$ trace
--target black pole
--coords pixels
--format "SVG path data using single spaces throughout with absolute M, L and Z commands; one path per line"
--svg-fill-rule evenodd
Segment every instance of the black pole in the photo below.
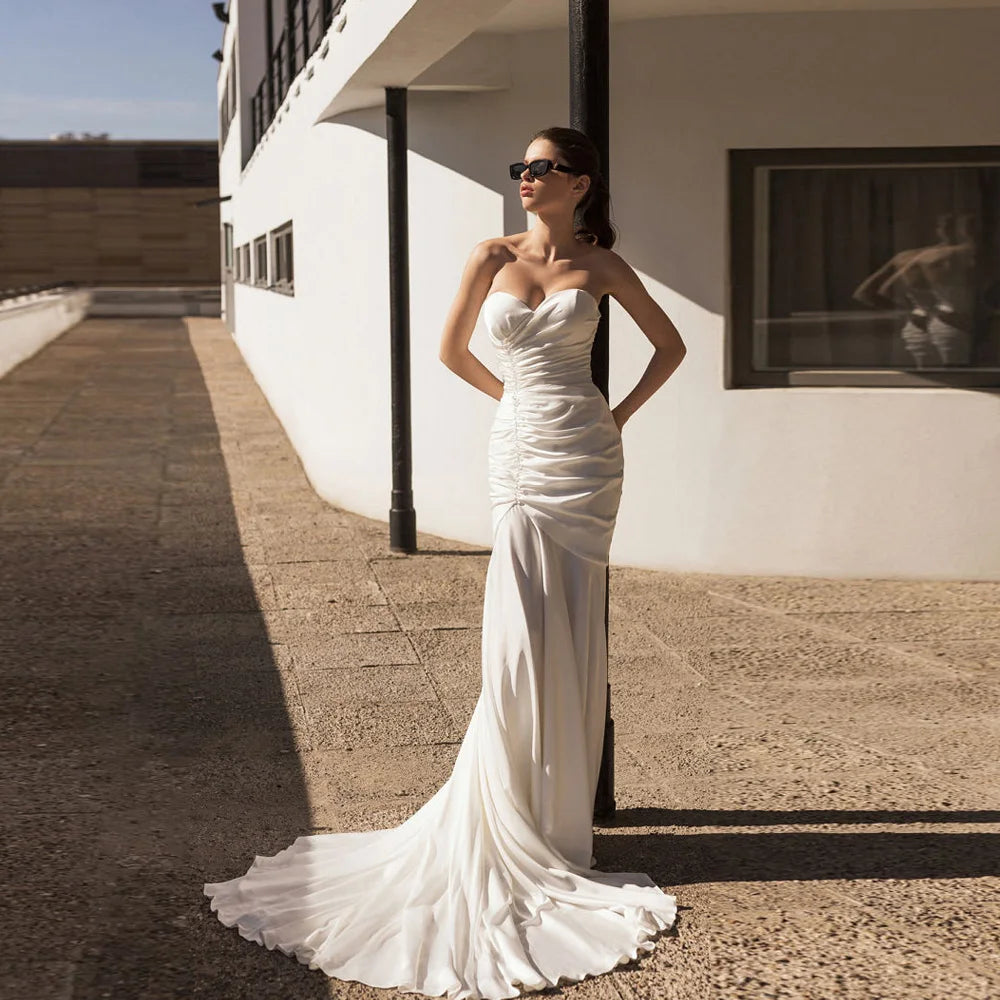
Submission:
M 266 95 L 267 103 L 266 114 L 262 114 L 261 130 L 261 137 L 265 127 L 272 119 L 275 113 L 275 106 L 276 102 L 273 66 L 274 52 L 274 41 L 272 0 L 265 0 L 265 35 L 266 57 Z
M 392 551 L 411 553 L 416 552 L 416 523 L 412 491 L 409 340 L 409 283 L 408 260 L 407 88 L 403 87 L 386 87 L 386 126 L 388 169 L 389 269 L 390 305 L 392 466 L 392 489 L 390 515 L 390 547 Z
M 569 11 L 570 81 L 570 126 L 585 133 L 596 145 L 605 182 L 609 184 L 609 0 L 568 0 Z M 614 785 L 614 724 L 611 714 L 611 683 L 607 687 L 607 703 L 602 757 L 594 806 L 594 818 L 609 819 L 615 814 Z M 605 398 L 609 399 L 609 306 L 605 295 L 600 302 L 600 318 L 592 349 L 591 364 L 593 379 Z M 605 643 L 608 637 L 610 572 L 606 570 Z
M 296 47 L 294 24 L 294 0 L 286 0 L 285 17 L 285 36 L 286 56 L 288 64 L 288 73 L 284 85 L 286 93 L 297 72 Z M 285 93 L 282 97 L 284 100 Z

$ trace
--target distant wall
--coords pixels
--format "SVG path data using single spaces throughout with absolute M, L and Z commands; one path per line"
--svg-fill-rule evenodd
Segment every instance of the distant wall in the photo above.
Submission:
M 218 198 L 218 148 L 216 142 L 79 142 L 9 141 L 0 143 L 0 288 L 68 281 L 86 284 L 121 283 L 210 283 L 220 281 L 221 229 L 218 203 L 196 206 L 198 200 Z

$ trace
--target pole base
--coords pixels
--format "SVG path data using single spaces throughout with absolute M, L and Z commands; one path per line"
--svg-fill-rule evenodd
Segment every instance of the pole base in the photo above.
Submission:
M 413 553 L 417 551 L 416 536 L 416 515 L 413 507 L 403 509 L 390 509 L 389 515 L 390 535 L 390 550 L 394 552 Z

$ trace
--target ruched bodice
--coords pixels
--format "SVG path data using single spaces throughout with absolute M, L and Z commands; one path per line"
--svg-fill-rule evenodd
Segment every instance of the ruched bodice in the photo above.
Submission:
M 539 528 L 580 557 L 606 564 L 620 501 L 623 472 L 622 440 L 606 400 L 592 380 L 590 356 L 600 314 L 598 303 L 586 289 L 570 288 L 551 293 L 533 310 L 513 294 L 499 291 L 488 295 L 481 309 L 489 336 L 498 353 L 504 389 L 491 432 L 489 454 L 490 491 L 494 534 L 501 518 L 513 504 L 527 505 Z
M 597 301 L 585 289 L 569 288 L 550 294 L 533 311 L 520 299 L 507 292 L 494 292 L 487 296 L 483 310 L 491 340 L 498 351 L 502 377 L 505 383 L 520 392 L 556 389 L 583 393 L 598 392 L 591 375 L 590 352 L 600 315 Z

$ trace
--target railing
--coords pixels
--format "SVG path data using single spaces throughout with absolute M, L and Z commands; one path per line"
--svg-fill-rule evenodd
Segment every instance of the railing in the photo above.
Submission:
M 284 100 L 292 81 L 311 56 L 320 46 L 336 15 L 346 0 L 288 0 L 286 17 L 267 61 L 268 69 L 251 98 L 251 127 L 252 143 L 255 148 Z
M 0 288 L 0 302 L 6 302 L 15 301 L 22 298 L 27 298 L 40 293 L 60 289 L 77 287 L 78 283 L 74 281 L 64 281 L 55 283 L 28 285 L 9 288 Z

